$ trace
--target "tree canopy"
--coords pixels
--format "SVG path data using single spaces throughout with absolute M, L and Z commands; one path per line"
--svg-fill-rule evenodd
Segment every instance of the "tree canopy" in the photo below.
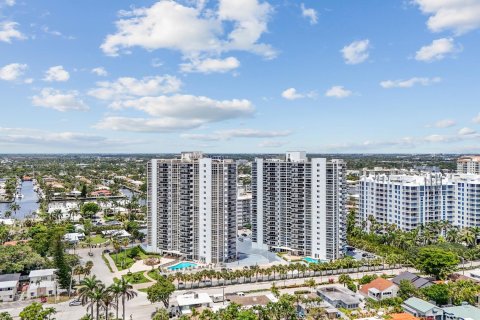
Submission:
M 455 253 L 438 248 L 434 247 L 424 247 L 419 250 L 415 262 L 415 267 L 426 274 L 433 276 L 437 279 L 445 279 L 447 276 L 455 271 L 460 261 L 458 257 Z

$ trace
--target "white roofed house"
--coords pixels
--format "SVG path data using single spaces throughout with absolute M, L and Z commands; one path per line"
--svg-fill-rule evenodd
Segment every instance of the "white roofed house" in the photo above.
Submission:
M 64 240 L 67 242 L 71 244 L 77 244 L 81 241 L 85 239 L 85 237 L 84 233 L 72 232 L 74 233 L 68 233 L 64 235 Z
M 206 307 L 211 308 L 213 305 L 213 301 L 211 297 L 206 293 L 187 292 L 185 294 L 177 296 L 177 302 L 182 314 L 190 314 L 193 307 L 194 308 Z
M 19 273 L 15 274 L 8 274 L 0 275 L 0 302 L 8 302 L 13 301 L 17 298 L 18 287 L 20 275 Z
M 31 298 L 35 298 L 39 297 L 56 295 L 57 291 L 57 282 L 56 269 L 42 269 L 40 270 L 34 270 L 30 272 L 29 277 L 30 282 L 29 287 L 27 292 L 27 296 Z

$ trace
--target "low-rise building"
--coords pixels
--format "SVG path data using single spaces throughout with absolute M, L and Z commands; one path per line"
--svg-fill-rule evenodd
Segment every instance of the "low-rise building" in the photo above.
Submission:
M 203 293 L 189 292 L 182 295 L 177 296 L 177 302 L 179 307 L 182 314 L 190 314 L 192 309 L 195 308 L 207 307 L 210 308 L 213 306 L 213 301 L 207 293 Z
M 269 302 L 273 302 L 272 301 L 267 295 L 251 296 L 241 296 L 234 294 L 226 296 L 228 297 L 225 298 L 232 303 L 238 304 L 239 305 L 244 308 L 250 308 L 253 306 L 266 306 Z
M 18 285 L 20 277 L 20 273 L 16 273 L 14 274 L 8 274 L 0 275 L 0 302 L 8 302 L 13 301 L 16 299 L 18 290 Z
M 64 240 L 67 242 L 71 244 L 77 244 L 81 241 L 85 239 L 85 237 L 84 233 L 74 232 L 72 233 L 68 233 L 64 235 Z
M 392 282 L 398 286 L 399 286 L 402 280 L 406 280 L 410 282 L 415 288 L 419 289 L 427 287 L 433 285 L 433 282 L 425 278 L 419 276 L 415 274 L 408 272 L 403 272 L 398 275 L 392 279 Z
M 402 306 L 404 310 L 409 313 L 416 317 L 425 318 L 433 320 L 443 320 L 443 310 L 435 305 L 431 303 L 415 297 L 413 297 L 408 299 L 403 302 Z
M 359 307 L 361 300 L 354 292 L 346 288 L 339 286 L 330 286 L 326 287 L 323 287 L 317 290 L 317 294 L 323 299 L 334 307 L 339 308 L 351 309 L 355 309 Z
M 398 290 L 398 286 L 393 283 L 393 282 L 386 279 L 380 277 L 380 278 L 375 279 L 369 283 L 362 286 L 360 290 L 359 290 L 361 294 L 368 298 L 375 299 L 373 300 L 379 301 L 384 299 L 396 297 Z
M 447 320 L 480 320 L 480 308 L 467 304 L 469 303 L 465 303 L 459 306 L 445 307 L 443 308 L 444 314 L 444 319 Z
M 27 293 L 28 297 L 33 298 L 55 295 L 57 291 L 56 274 L 56 269 L 43 269 L 39 270 L 35 270 L 30 272 L 29 277 L 30 284 Z

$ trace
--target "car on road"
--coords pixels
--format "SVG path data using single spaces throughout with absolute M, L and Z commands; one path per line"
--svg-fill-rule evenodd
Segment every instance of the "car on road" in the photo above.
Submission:
M 248 235 L 244 233 L 242 233 L 241 236 L 244 237 L 248 237 Z
M 69 306 L 78 306 L 82 305 L 82 302 L 79 300 L 75 299 L 75 300 L 70 301 Z
M 93 252 L 89 252 L 88 255 L 89 256 L 91 257 L 94 256 Z
M 243 296 L 241 297 L 245 296 L 245 293 L 244 292 L 237 292 L 237 294 L 236 292 L 237 296 Z

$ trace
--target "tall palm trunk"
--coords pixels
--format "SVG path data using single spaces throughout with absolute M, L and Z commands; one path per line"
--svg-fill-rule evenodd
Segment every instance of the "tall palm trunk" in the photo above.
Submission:
M 122 295 L 122 306 L 123 312 L 122 310 L 123 314 L 122 312 L 123 318 L 123 320 L 125 320 L 125 295 Z
M 99 308 L 99 302 L 97 302 L 96 309 L 96 320 L 99 320 L 99 314 L 100 316 L 99 311 L 100 311 Z
M 118 320 L 119 307 L 119 303 L 118 294 L 115 296 L 116 310 L 116 320 Z

